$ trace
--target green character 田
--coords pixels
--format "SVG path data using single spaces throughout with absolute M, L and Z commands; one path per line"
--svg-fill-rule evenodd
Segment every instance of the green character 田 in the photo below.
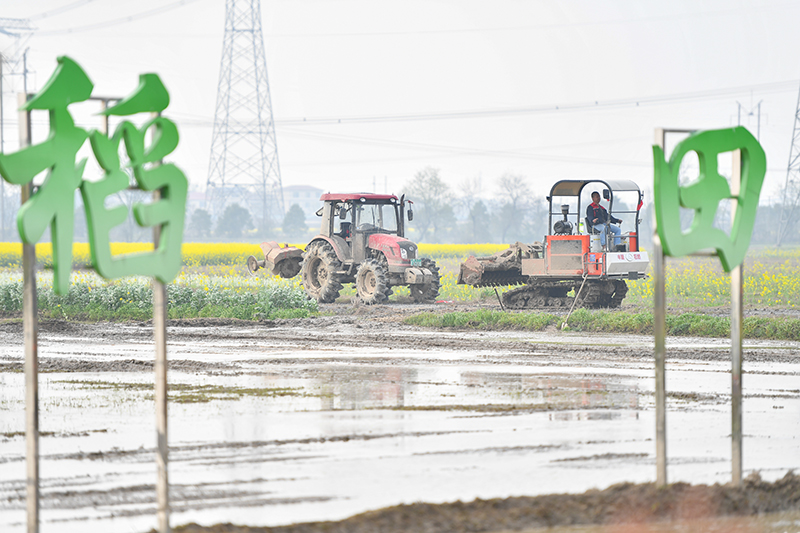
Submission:
M 704 131 L 690 136 L 676 146 L 668 163 L 660 146 L 653 146 L 655 172 L 654 183 L 655 210 L 658 234 L 665 253 L 671 256 L 683 256 L 705 249 L 716 249 L 724 270 L 729 271 L 743 262 L 751 238 L 760 192 L 766 170 L 766 157 L 761 145 L 744 126 L 727 129 Z M 738 194 L 733 194 L 726 179 L 718 173 L 718 154 L 741 150 L 741 182 Z M 700 168 L 699 180 L 683 188 L 679 184 L 679 171 L 682 159 L 690 150 L 697 154 Z M 720 201 L 729 199 L 736 201 L 735 213 L 730 235 L 713 225 Z M 680 207 L 695 210 L 692 226 L 686 232 L 682 231 L 680 223 Z

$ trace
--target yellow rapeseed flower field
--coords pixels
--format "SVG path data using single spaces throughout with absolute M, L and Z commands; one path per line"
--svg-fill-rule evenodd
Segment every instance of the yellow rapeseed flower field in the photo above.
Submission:
M 779 307 L 792 308 L 800 305 L 800 248 L 782 248 L 775 250 L 751 250 L 745 263 L 745 305 L 752 307 Z M 666 287 L 669 304 L 678 307 L 715 307 L 728 305 L 730 301 L 730 280 L 715 258 L 668 258 Z M 239 243 L 184 243 L 182 247 L 184 270 L 177 282 L 196 284 L 200 275 L 231 280 L 223 284 L 225 290 L 239 290 L 259 281 L 246 281 L 246 258 L 252 254 L 260 259 L 264 256 L 257 244 Z M 505 249 L 505 244 L 419 244 L 420 256 L 433 258 L 439 263 L 442 273 L 440 299 L 463 301 L 495 297 L 492 289 L 478 289 L 456 284 L 459 263 L 470 255 L 483 256 Z M 653 279 L 649 278 L 637 281 L 628 281 L 629 291 L 624 303 L 650 307 L 653 301 Z M 21 265 L 21 245 L 17 243 L 0 243 L 0 268 L 19 269 Z M 112 254 L 152 251 L 151 243 L 112 243 Z M 89 266 L 91 262 L 88 243 L 77 243 L 73 245 L 74 266 Z M 49 242 L 37 245 L 37 262 L 46 267 L 52 266 L 52 248 Z M 217 288 L 221 286 L 219 280 L 207 285 Z M 399 287 L 394 294 L 403 295 L 407 293 Z M 299 285 L 299 276 L 288 283 Z
M 184 266 L 244 265 L 248 256 L 253 255 L 260 258 L 264 256 L 258 244 L 242 243 L 183 243 L 182 248 L 182 255 Z M 419 244 L 419 253 L 420 257 L 444 258 L 465 258 L 471 255 L 490 255 L 507 247 L 499 244 Z M 0 267 L 19 267 L 21 263 L 22 245 L 18 243 L 0 243 Z M 150 243 L 111 243 L 112 255 L 151 251 L 154 246 Z M 89 246 L 87 243 L 73 243 L 73 263 L 79 266 L 90 265 L 91 261 Z M 36 245 L 37 262 L 45 267 L 52 266 L 52 247 L 50 243 L 42 243 Z M 291 244 L 303 250 L 305 244 Z
M 793 308 L 800 305 L 800 249 L 783 249 L 776 252 L 771 250 L 751 252 L 744 263 L 744 304 L 749 307 L 782 307 Z M 730 305 L 730 277 L 722 269 L 717 258 L 666 258 L 666 290 L 670 305 L 681 306 L 713 307 Z M 629 281 L 629 291 L 625 302 L 651 306 L 653 301 L 653 278 L 633 282 Z

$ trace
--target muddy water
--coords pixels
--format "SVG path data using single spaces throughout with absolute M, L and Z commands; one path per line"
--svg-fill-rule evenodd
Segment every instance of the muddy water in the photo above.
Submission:
M 431 502 L 579 491 L 623 481 L 643 482 L 655 479 L 652 347 L 648 338 L 547 333 L 433 333 L 383 322 L 339 317 L 283 324 L 183 326 L 170 328 L 170 474 L 173 524 L 231 522 L 256 526 L 339 518 L 398 503 Z M 146 326 L 50 324 L 42 328 L 40 348 L 42 531 L 144 531 L 154 526 L 154 419 L 151 333 Z M 725 341 L 686 339 L 669 343 L 669 480 L 702 483 L 726 482 L 730 475 L 730 369 Z M 744 475 L 757 470 L 766 481 L 781 477 L 790 469 L 800 469 L 800 346 L 792 343 L 749 342 L 745 350 Z M 0 329 L 0 531 L 24 531 L 24 397 L 20 327 L 8 325 Z

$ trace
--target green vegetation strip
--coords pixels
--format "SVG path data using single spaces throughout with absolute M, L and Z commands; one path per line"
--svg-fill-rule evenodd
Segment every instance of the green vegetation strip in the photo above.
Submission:
M 466 311 L 441 314 L 423 313 L 406 318 L 405 323 L 422 327 L 488 330 L 511 330 L 542 331 L 550 327 L 559 329 L 564 317 L 540 312 L 507 312 L 491 310 Z M 654 319 L 651 312 L 636 313 L 599 311 L 579 309 L 570 316 L 567 331 L 652 334 Z M 730 337 L 730 318 L 692 313 L 667 315 L 667 335 L 675 336 Z M 743 327 L 744 337 L 755 339 L 800 340 L 800 319 L 777 317 L 745 317 Z
M 318 312 L 317 303 L 306 296 L 302 289 L 284 284 L 267 282 L 256 288 L 196 287 L 173 284 L 167 286 L 169 319 L 208 317 L 251 320 L 307 317 Z M 152 288 L 150 282 L 134 279 L 100 285 L 84 282 L 73 283 L 65 296 L 55 295 L 51 286 L 39 287 L 38 292 L 38 307 L 41 318 L 98 321 L 146 320 L 152 318 Z M 22 280 L 10 280 L 0 284 L 0 316 L 20 314 L 22 310 Z

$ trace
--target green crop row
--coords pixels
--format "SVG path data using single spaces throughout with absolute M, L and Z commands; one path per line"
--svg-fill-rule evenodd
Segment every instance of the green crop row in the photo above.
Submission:
M 549 327 L 560 328 L 565 317 L 539 312 L 508 312 L 492 310 L 479 310 L 467 312 L 454 312 L 442 314 L 422 313 L 406 318 L 405 323 L 424 327 L 489 330 L 513 330 L 542 331 Z M 579 309 L 569 317 L 567 330 L 574 331 L 616 333 L 653 334 L 654 318 L 652 312 L 628 313 L 624 312 L 594 311 Z M 694 313 L 667 315 L 667 334 L 673 336 L 730 337 L 730 321 L 728 317 L 713 316 Z M 780 317 L 745 317 L 743 324 L 744 338 L 786 340 L 800 340 L 800 319 Z
M 318 311 L 317 302 L 308 299 L 303 291 L 290 283 L 283 283 L 270 280 L 254 286 L 236 289 L 206 279 L 206 284 L 167 284 L 168 308 L 168 318 L 185 318 L 206 317 L 237 318 L 245 320 L 306 317 Z M 104 283 L 91 279 L 73 281 L 67 294 L 62 296 L 54 293 L 51 285 L 44 283 L 38 289 L 37 305 L 42 318 L 55 318 L 85 320 L 145 320 L 152 317 L 152 288 L 148 279 L 131 278 L 111 283 Z M 7 279 L 0 280 L 0 314 L 15 315 L 22 311 L 22 279 Z

